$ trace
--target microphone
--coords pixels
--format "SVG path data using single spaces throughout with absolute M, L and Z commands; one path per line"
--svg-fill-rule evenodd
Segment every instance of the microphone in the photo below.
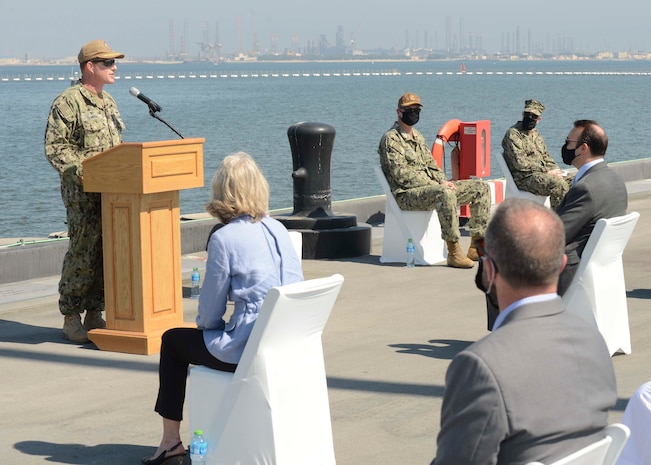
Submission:
M 151 112 L 153 113 L 162 111 L 162 107 L 152 100 L 143 94 L 135 87 L 131 87 L 129 91 L 131 95 L 132 95 L 147 104 Z
M 147 97 L 143 94 L 135 87 L 131 87 L 129 91 L 131 95 L 132 95 L 147 104 L 149 108 L 149 114 L 154 118 L 160 121 L 170 128 L 174 132 L 183 139 L 184 137 L 175 129 L 168 123 L 158 116 L 156 113 L 162 111 L 162 107 Z

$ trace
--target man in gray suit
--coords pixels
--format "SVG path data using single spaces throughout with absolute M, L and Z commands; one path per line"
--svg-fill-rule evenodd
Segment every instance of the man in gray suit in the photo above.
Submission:
M 624 180 L 605 163 L 604 159 L 608 144 L 607 135 L 597 122 L 592 120 L 577 120 L 570 131 L 561 150 L 564 163 L 576 167 L 577 171 L 570 189 L 556 210 L 565 227 L 567 264 L 559 277 L 557 292 L 562 297 L 569 287 L 579 265 L 582 253 L 597 221 L 602 218 L 612 218 L 626 214 L 628 196 Z M 498 313 L 493 291 L 487 298 L 487 307 L 488 329 L 490 330 Z M 482 263 L 480 264 L 476 278 L 477 287 L 485 291 L 481 284 Z
M 602 218 L 612 218 L 626 214 L 628 197 L 625 183 L 621 177 L 606 165 L 604 158 L 608 144 L 608 139 L 604 130 L 594 120 L 577 120 L 568 135 L 562 148 L 562 157 L 565 164 L 572 165 L 578 169 L 572 186 L 556 210 L 565 225 L 567 264 L 559 278 L 558 291 L 559 295 L 563 295 L 569 286 L 578 267 L 582 253 L 597 221 Z
M 566 262 L 564 225 L 554 211 L 529 201 L 514 198 L 505 200 L 496 210 L 487 228 L 483 253 L 484 284 L 487 290 L 495 289 L 500 312 L 491 333 L 455 356 L 446 373 L 446 388 L 441 411 L 441 426 L 437 441 L 437 452 L 432 464 L 449 465 L 524 464 L 531 461 L 551 463 L 599 439 L 608 421 L 608 411 L 615 405 L 617 394 L 614 370 L 606 345 L 596 326 L 565 310 L 561 299 L 556 292 L 558 277 Z

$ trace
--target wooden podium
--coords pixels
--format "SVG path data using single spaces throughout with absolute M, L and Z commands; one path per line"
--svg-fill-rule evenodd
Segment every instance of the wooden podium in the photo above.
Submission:
M 101 192 L 106 329 L 89 330 L 88 337 L 101 350 L 147 355 L 159 352 L 162 333 L 171 327 L 188 326 L 183 320 L 179 190 L 204 186 L 203 159 L 203 138 L 140 143 L 125 143 L 83 161 L 83 182 L 84 192 Z

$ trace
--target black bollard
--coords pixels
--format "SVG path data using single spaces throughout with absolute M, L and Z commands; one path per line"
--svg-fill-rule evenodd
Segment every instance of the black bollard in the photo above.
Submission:
M 328 124 L 309 122 L 302 122 L 293 125 L 288 129 L 287 133 L 292 154 L 293 166 L 292 174 L 294 190 L 294 208 L 290 218 L 294 229 L 300 228 L 318 230 L 352 227 L 356 226 L 357 222 L 355 215 L 334 215 L 331 210 L 331 189 L 330 178 L 331 156 L 336 132 L 334 127 Z
M 292 125 L 287 132 L 293 160 L 294 210 L 292 215 L 305 216 L 321 216 L 331 214 L 331 191 L 330 178 L 331 156 L 336 132 L 333 126 L 326 124 L 305 122 Z
M 293 160 L 294 209 L 290 216 L 279 215 L 275 217 L 289 229 L 299 230 L 303 238 L 303 258 L 333 258 L 354 257 L 370 253 L 371 227 L 364 223 L 358 225 L 355 215 L 345 214 L 336 214 L 331 211 L 331 194 L 330 176 L 331 156 L 336 132 L 333 126 L 320 123 L 301 122 L 291 126 L 287 131 Z

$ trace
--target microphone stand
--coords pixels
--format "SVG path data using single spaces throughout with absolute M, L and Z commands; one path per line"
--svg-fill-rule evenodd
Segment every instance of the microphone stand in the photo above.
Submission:
M 168 123 L 161 118 L 156 114 L 156 110 L 150 106 L 149 109 L 149 114 L 154 118 L 162 122 L 182 139 L 184 139 L 184 137 L 175 129 Z

